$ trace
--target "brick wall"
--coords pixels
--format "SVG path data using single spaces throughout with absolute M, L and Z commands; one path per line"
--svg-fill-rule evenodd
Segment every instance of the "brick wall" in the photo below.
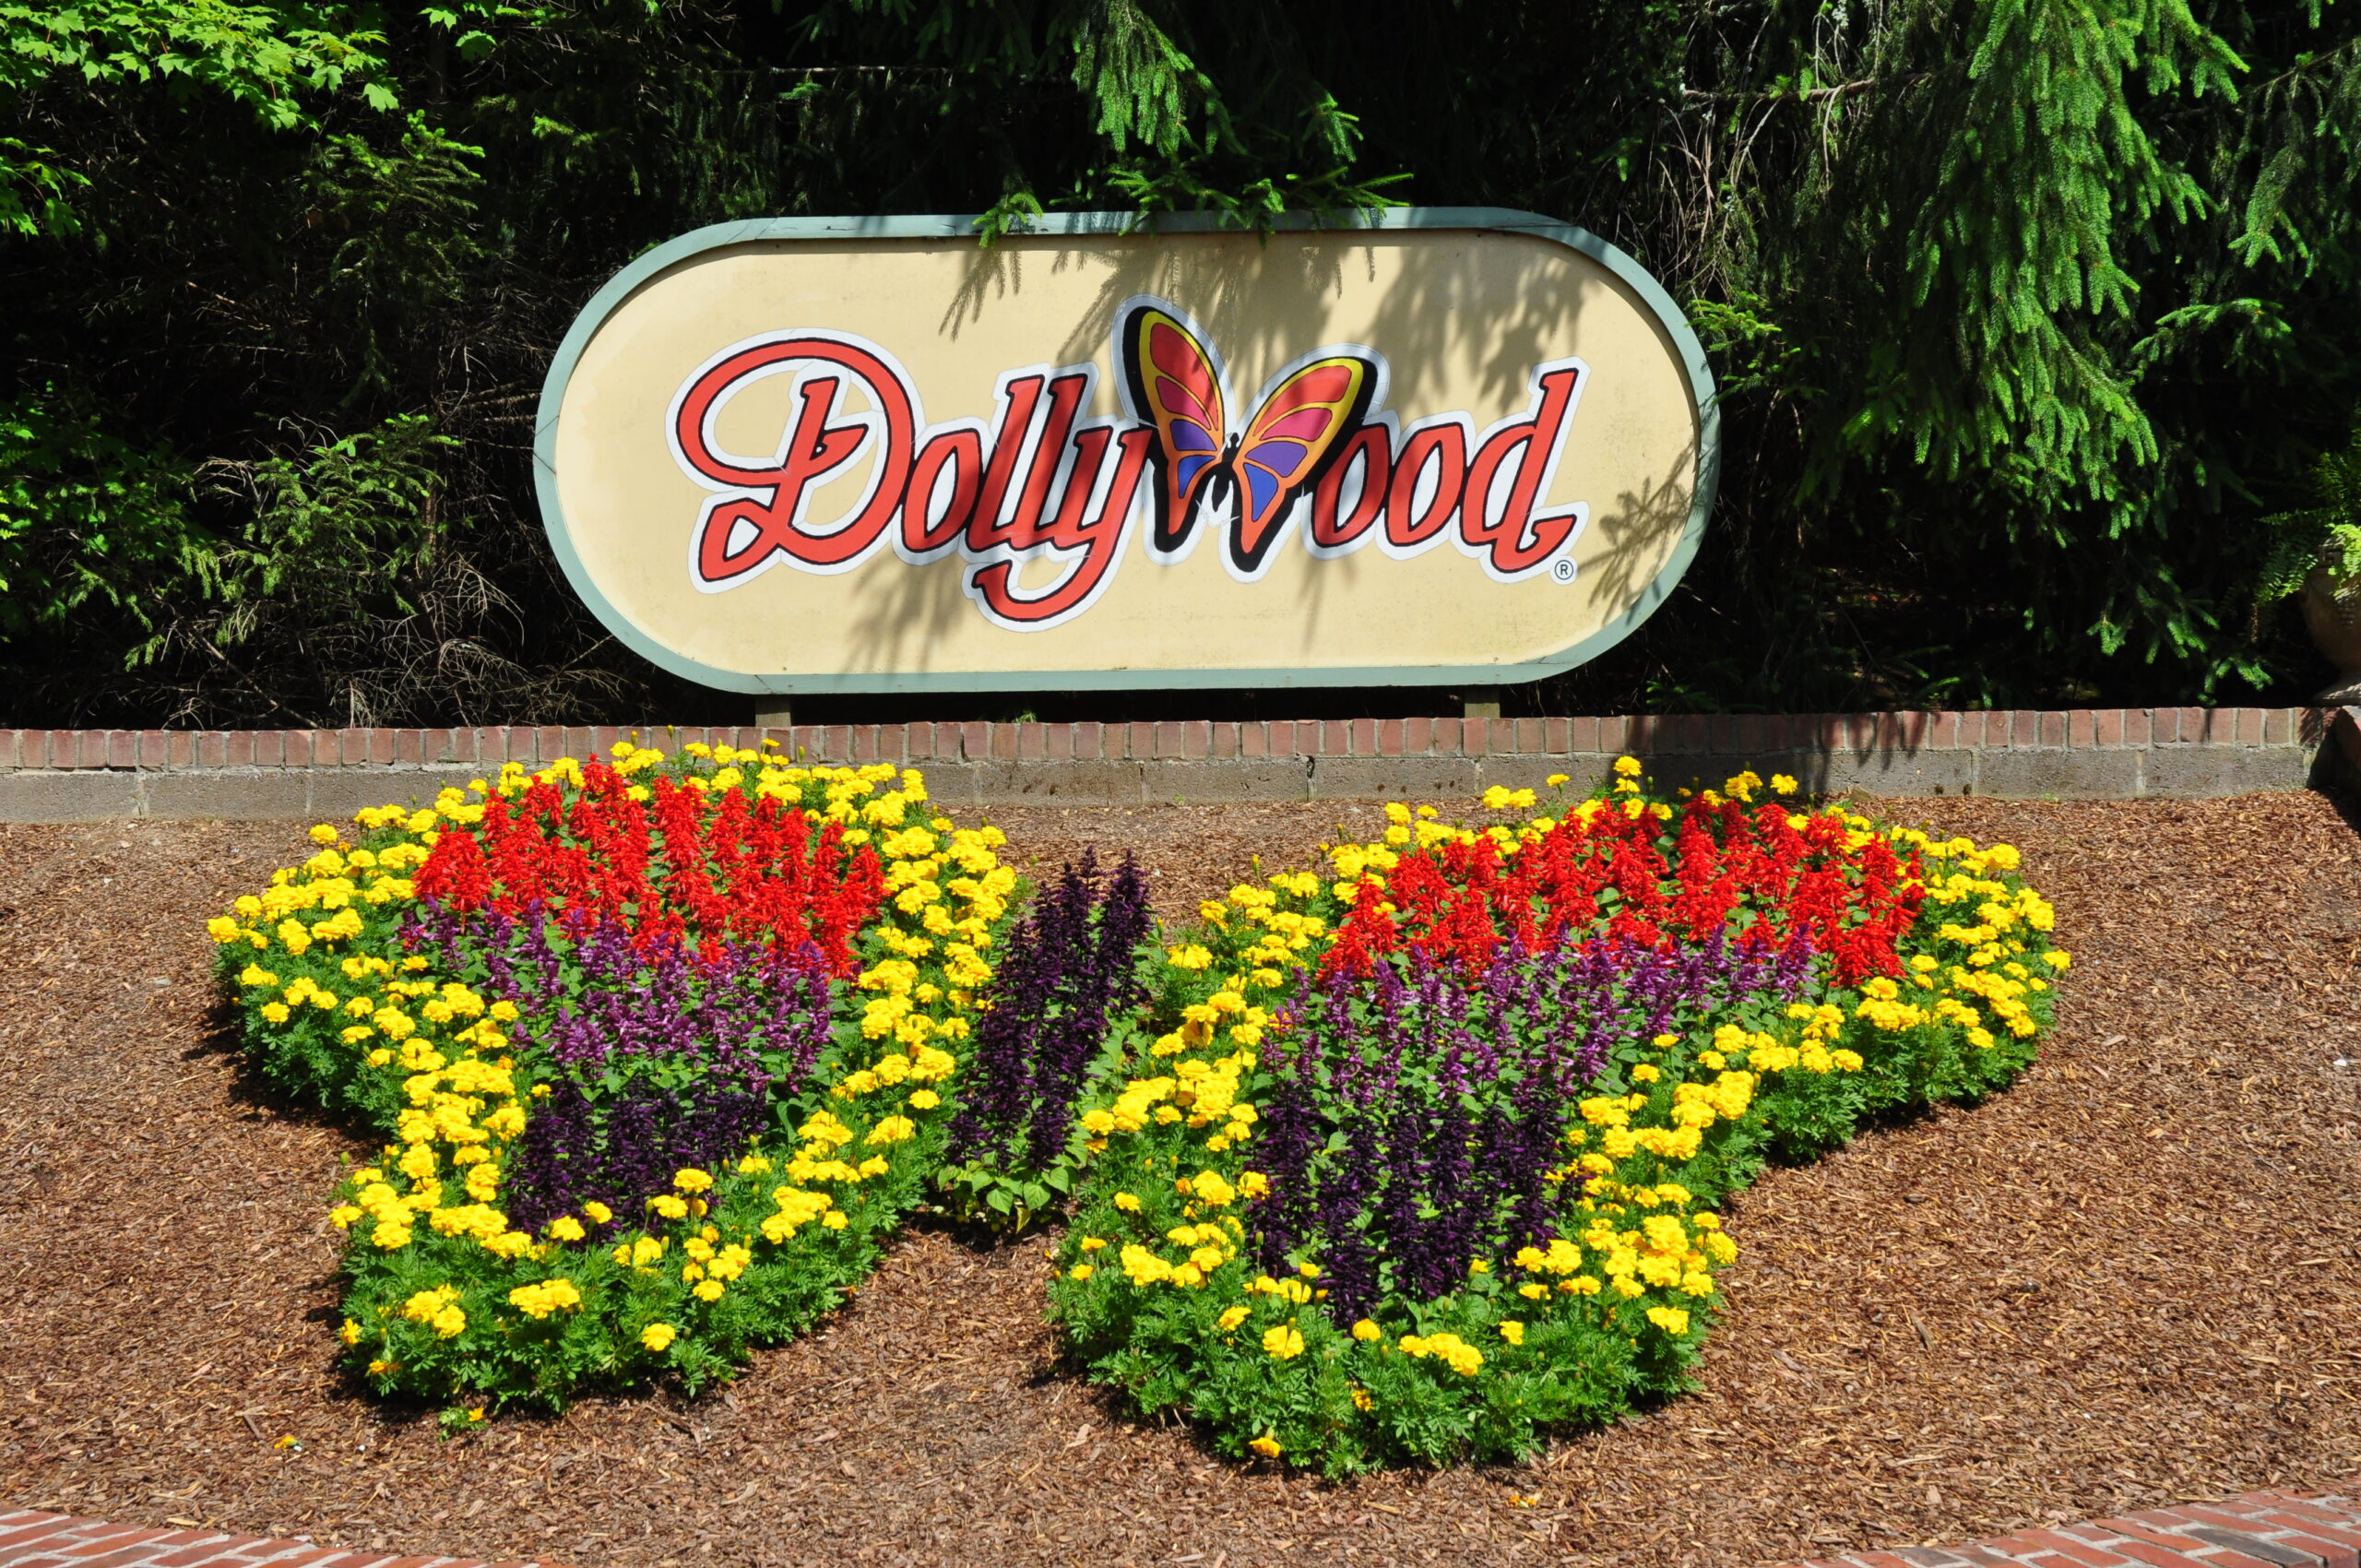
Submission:
M 1194 761 L 1279 758 L 1653 755 L 2037 750 L 2134 750 L 2183 745 L 2260 747 L 2319 742 L 2323 715 L 2314 708 L 2185 708 L 1800 715 L 1698 715 L 1466 719 L 1452 719 L 1038 723 L 943 722 L 760 728 L 630 726 L 285 731 L 0 730 L 0 770 L 197 770 L 358 766 L 495 766 L 508 759 L 532 766 L 609 748 L 624 736 L 670 748 L 694 741 L 750 749 L 767 740 L 807 759 L 831 762 Z
M 1586 787 L 1620 754 L 1638 754 L 1667 783 L 1714 782 L 1743 766 L 1793 773 L 1816 790 L 1892 795 L 1977 793 L 2018 797 L 2215 796 L 2306 786 L 2330 721 L 2351 728 L 2351 710 L 2242 707 L 1858 714 L 1038 723 L 939 722 L 754 728 L 578 727 L 292 731 L 0 731 L 0 820 L 88 820 L 143 816 L 266 818 L 341 814 L 360 806 L 427 794 L 513 760 L 529 766 L 607 750 L 627 735 L 670 749 L 696 741 L 750 749 L 766 742 L 804 761 L 920 766 L 938 797 L 953 804 L 1107 804 L 1467 796 L 1494 782 L 1527 786 L 1563 771 Z

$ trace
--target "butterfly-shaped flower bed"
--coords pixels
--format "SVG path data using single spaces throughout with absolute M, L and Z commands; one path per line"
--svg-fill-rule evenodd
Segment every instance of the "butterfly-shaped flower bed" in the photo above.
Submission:
M 503 774 L 422 808 L 363 811 L 352 840 L 316 827 L 319 852 L 210 925 L 254 1061 L 287 1091 L 363 1116 L 390 1141 L 344 1183 L 331 1218 L 349 1232 L 343 1336 L 356 1369 L 375 1390 L 439 1401 L 462 1423 L 505 1399 L 561 1406 L 580 1388 L 670 1373 L 693 1390 L 817 1317 L 865 1274 L 936 1168 L 953 1079 L 1015 884 L 995 829 L 965 830 L 931 812 L 916 771 L 794 767 L 768 755 L 693 746 L 678 758 L 626 744 L 612 760 Z
M 1294 873 L 1236 887 L 1149 966 L 1147 1003 L 1085 1085 L 1065 1164 L 1076 1196 L 1051 1302 L 1074 1357 L 1144 1412 L 1186 1412 L 1226 1451 L 1344 1473 L 1390 1462 L 1509 1458 L 1529 1453 L 1550 1426 L 1611 1420 L 1639 1399 L 1679 1391 L 1720 1299 L 1714 1275 L 1737 1254 L 1712 1206 L 1772 1156 L 1805 1156 L 1841 1143 L 1872 1112 L 1987 1094 L 2029 1063 L 2069 956 L 2049 944 L 2050 907 L 2015 876 L 2015 851 L 1878 826 L 1838 805 L 1810 812 L 1766 800 L 1754 775 L 1682 802 L 1650 799 L 1627 758 L 1608 795 L 1534 817 L 1532 791 L 1490 790 L 1493 825 L 1470 830 L 1397 805 L 1380 842 L 1335 846 L 1327 873 Z
M 1750 774 L 1680 801 L 1651 797 L 1627 758 L 1608 792 L 1535 815 L 1532 791 L 1489 790 L 1475 829 L 1395 804 L 1377 842 L 1333 846 L 1326 867 L 1237 885 L 1176 940 L 1155 930 L 1136 868 L 1103 874 L 1088 857 L 1020 911 L 999 834 L 931 814 L 916 772 L 803 768 L 747 753 L 623 749 L 614 761 L 518 770 L 417 810 L 383 807 L 211 925 L 255 1061 L 290 1091 L 366 1116 L 390 1141 L 345 1183 L 331 1218 L 349 1231 L 344 1341 L 374 1388 L 442 1402 L 458 1423 L 510 1399 L 559 1407 L 580 1389 L 671 1375 L 693 1392 L 835 1305 L 920 1201 L 1011 1229 L 1065 1212 L 1050 1307 L 1078 1365 L 1147 1412 L 1186 1413 L 1227 1453 L 1325 1469 L 1520 1456 L 1554 1427 L 1602 1420 L 1684 1386 L 1737 1249 L 1712 1206 L 1774 1157 L 1804 1157 L 1844 1142 L 1869 1114 L 1989 1093 L 2030 1063 L 2068 960 L 2012 850 L 1878 826 L 1839 805 L 1800 810 Z

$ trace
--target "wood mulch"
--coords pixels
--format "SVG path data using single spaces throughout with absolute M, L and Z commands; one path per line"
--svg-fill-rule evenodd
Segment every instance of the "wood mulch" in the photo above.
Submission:
M 2330 800 L 2300 796 L 2137 804 L 1915 802 L 1905 809 L 1943 828 L 2019 842 L 2078 959 L 2045 1061 L 1992 1103 L 1880 1130 L 1815 1167 L 1774 1171 L 1732 1206 L 1731 1310 L 1699 1368 L 1703 1391 L 1513 1469 L 1390 1475 L 1340 1487 L 1217 1462 L 1180 1431 L 1132 1424 L 1058 1366 L 1041 1316 L 1041 1242 L 988 1247 L 921 1229 L 824 1332 L 761 1356 L 726 1393 L 588 1401 L 561 1420 L 504 1418 L 464 1440 L 361 1396 L 332 1370 L 336 1250 L 323 1198 L 360 1138 L 247 1088 L 208 1017 L 201 919 L 302 848 L 292 827 L 148 824 L 0 827 L 0 1501 L 140 1524 L 186 1523 L 363 1547 L 671 1568 L 689 1562 L 1193 1563 L 1208 1568 L 1300 1561 L 1756 1564 L 1872 1544 L 1954 1540 L 2173 1501 L 2334 1481 L 2361 1467 L 2361 1026 L 2353 990 L 2361 945 L 2361 841 Z M 1004 813 L 1020 861 L 1049 870 L 1085 841 L 1136 847 L 1171 912 L 1228 885 L 1256 852 L 1274 870 L 1363 810 L 1329 806 Z

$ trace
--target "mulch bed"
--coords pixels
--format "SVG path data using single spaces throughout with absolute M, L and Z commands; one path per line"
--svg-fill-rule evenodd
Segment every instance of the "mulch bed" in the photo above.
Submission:
M 2353 994 L 2361 944 L 2361 838 L 2328 799 L 2304 795 L 2211 802 L 2033 804 L 1929 800 L 1908 807 L 1940 827 L 2019 842 L 2076 956 L 2061 1028 L 2027 1079 L 1987 1105 L 1880 1130 L 1818 1166 L 1773 1172 L 1732 1207 L 1731 1309 L 1701 1365 L 1703 1392 L 1510 1470 L 1400 1473 L 1338 1487 L 1219 1463 L 1180 1431 L 1131 1424 L 1057 1365 L 1041 1317 L 1043 1251 L 920 1229 L 823 1333 L 762 1357 L 723 1394 L 589 1401 L 561 1420 L 504 1418 L 465 1440 L 361 1396 L 332 1370 L 335 1248 L 323 1198 L 361 1139 L 248 1087 L 209 1019 L 201 919 L 301 849 L 288 826 L 0 826 L 0 1499 L 77 1514 L 495 1558 L 536 1553 L 582 1564 L 826 1563 L 1424 1562 L 1764 1562 L 1872 1543 L 1951 1541 L 2173 1501 L 2336 1481 L 2361 1466 L 2361 1023 Z M 1135 846 L 1171 914 L 1228 885 L 1257 852 L 1275 870 L 1367 809 L 1333 806 L 1004 813 L 1019 858 L 1049 870 L 1085 842 Z

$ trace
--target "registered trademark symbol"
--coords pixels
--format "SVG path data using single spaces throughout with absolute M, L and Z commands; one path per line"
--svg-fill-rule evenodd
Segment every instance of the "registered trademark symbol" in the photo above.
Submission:
M 1554 579 L 1560 584 L 1571 583 L 1576 576 L 1576 565 L 1571 559 L 1561 558 L 1553 564 L 1551 570 Z

